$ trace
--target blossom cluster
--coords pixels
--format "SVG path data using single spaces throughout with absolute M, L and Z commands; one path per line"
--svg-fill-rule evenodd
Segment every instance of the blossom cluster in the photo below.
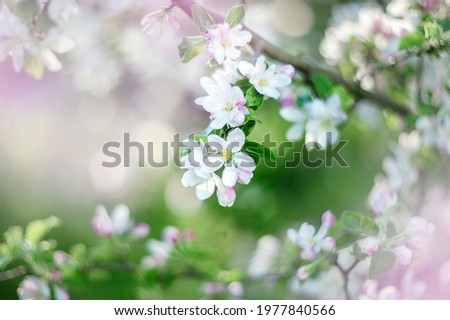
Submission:
M 243 50 L 250 51 L 249 43 L 252 37 L 249 31 L 243 30 L 241 22 L 245 15 L 244 6 L 235 7 L 230 10 L 224 23 L 216 23 L 204 7 L 193 5 L 194 20 L 203 33 L 201 36 L 185 38 L 180 46 L 180 52 L 183 62 L 188 61 L 203 51 L 206 51 L 209 65 L 218 67 L 213 77 L 203 77 L 200 82 L 207 95 L 196 99 L 195 103 L 199 105 L 210 114 L 210 124 L 204 134 L 187 140 L 180 162 L 183 169 L 188 170 L 183 174 L 182 183 L 185 187 L 195 187 L 197 197 L 202 200 L 209 198 L 217 189 L 217 195 L 220 205 L 227 207 L 234 205 L 236 197 L 236 184 L 248 184 L 252 178 L 257 159 L 253 153 L 248 150 L 248 135 L 255 124 L 254 112 L 269 98 L 280 99 L 280 90 L 290 85 L 295 74 L 294 68 L 288 65 L 282 66 L 270 65 L 264 56 L 257 57 L 255 63 L 244 60 Z M 147 23 L 148 17 L 160 16 L 159 12 L 150 13 L 143 21 L 147 30 L 152 27 Z
M 2 5 L 0 15 L 0 62 L 2 62 L 9 56 L 11 56 L 14 68 L 17 72 L 25 68 L 27 72 L 38 78 L 41 77 L 45 68 L 51 71 L 59 71 L 63 66 L 56 55 L 68 52 L 73 49 L 74 45 L 73 41 L 66 34 L 65 27 L 70 20 L 78 14 L 79 8 L 78 2 L 74 0 L 66 0 L 62 1 L 35 1 L 22 2 L 16 5 L 27 6 L 22 9 L 30 13 L 24 17 L 20 17 L 12 12 L 10 8 L 5 4 Z

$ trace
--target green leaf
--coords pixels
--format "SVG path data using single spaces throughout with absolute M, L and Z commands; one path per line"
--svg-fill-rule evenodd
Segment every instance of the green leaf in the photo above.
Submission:
M 179 54 L 182 62 L 185 63 L 189 62 L 191 60 L 203 52 L 206 48 L 207 44 L 207 40 L 205 37 L 201 36 L 198 36 L 194 37 L 184 37 L 181 43 L 178 48 L 179 50 Z
M 432 21 L 434 22 L 428 22 L 424 24 L 424 28 L 425 38 L 428 39 L 434 39 L 441 40 L 442 38 L 442 33 L 443 29 L 442 26 L 437 23 L 438 22 Z
M 204 142 L 202 143 L 207 143 L 208 137 L 205 135 L 201 134 L 197 134 L 193 136 L 193 140 L 199 143 Z
M 268 148 L 261 144 L 257 142 L 248 140 L 245 144 L 244 147 L 245 153 L 246 151 L 249 155 L 253 154 L 256 155 L 261 158 L 267 158 L 273 161 L 276 161 L 276 156 L 274 152 Z
M 312 81 L 314 85 L 315 90 L 320 98 L 326 99 L 327 98 L 333 93 L 333 84 L 330 79 L 326 76 L 322 74 L 317 74 L 312 77 Z
M 248 79 L 242 79 L 238 81 L 234 84 L 234 85 L 240 88 L 241 88 L 242 91 L 245 92 L 252 87 L 252 85 L 249 81 Z
M 374 222 L 371 218 L 360 213 L 355 211 L 345 211 L 342 215 L 340 221 L 342 223 L 343 227 L 353 232 L 363 234 L 368 234 L 375 235 L 378 233 L 378 229 Z
M 241 127 L 245 135 L 245 136 L 249 136 L 253 131 L 255 127 L 256 123 L 256 121 L 254 120 L 249 120 L 242 126 Z
M 426 38 L 425 37 L 422 33 L 418 32 L 413 32 L 402 38 L 399 44 L 399 50 L 403 50 L 418 49 L 422 48 L 426 42 Z
M 259 109 L 264 103 L 264 96 L 257 92 L 257 91 L 254 87 L 250 87 L 246 92 L 246 106 L 251 109 L 255 111 Z
M 39 57 L 34 57 L 28 64 L 25 69 L 26 69 L 26 72 L 33 76 L 33 77 L 37 79 L 41 79 L 43 75 L 44 71 L 44 65 L 42 59 Z
M 83 244 L 75 244 L 70 248 L 69 253 L 72 258 L 78 262 L 83 262 L 86 260 L 87 252 L 86 246 Z
M 378 250 L 372 257 L 371 263 L 369 269 L 369 277 L 372 278 L 376 277 L 388 271 L 392 268 L 395 263 L 395 255 L 391 252 L 383 250 Z
M 23 239 L 23 228 L 19 226 L 10 226 L 4 234 L 4 238 L 7 244 L 11 249 L 15 247 L 21 243 Z
M 194 4 L 192 7 L 192 14 L 194 22 L 199 28 L 202 32 L 206 32 L 209 28 L 215 24 L 214 20 L 205 8 L 198 4 Z
M 26 229 L 25 234 L 25 239 L 26 239 L 35 244 L 42 240 L 44 236 L 54 228 L 60 225 L 60 219 L 56 217 L 52 216 L 46 219 L 35 220 L 29 223 Z
M 354 100 L 353 99 L 347 91 L 346 89 L 341 86 L 336 86 L 333 88 L 333 92 L 337 94 L 340 98 L 341 102 L 341 107 L 344 111 L 348 111 L 354 104 Z
M 227 15 L 225 22 L 231 27 L 233 27 L 241 23 L 245 16 L 245 5 L 239 5 L 230 9 Z
M 442 27 L 444 32 L 446 32 L 450 30 L 450 18 L 446 18 L 442 20 Z

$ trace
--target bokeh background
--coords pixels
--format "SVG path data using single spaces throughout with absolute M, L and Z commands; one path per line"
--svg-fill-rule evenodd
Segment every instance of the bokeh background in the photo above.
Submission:
M 187 65 L 179 63 L 177 47 L 182 35 L 193 35 L 197 33 L 194 25 L 176 10 L 183 26 L 176 32 L 168 26 L 159 40 L 142 33 L 140 22 L 142 15 L 168 3 L 164 1 L 82 1 L 79 17 L 71 27 L 76 46 L 74 51 L 62 57 L 64 68 L 60 73 L 46 73 L 40 81 L 22 73 L 15 73 L 9 60 L 0 66 L 0 234 L 12 225 L 26 225 L 30 220 L 55 215 L 62 219 L 63 225 L 51 233 L 64 251 L 75 243 L 94 244 L 99 240 L 90 227 L 96 204 L 103 204 L 109 209 L 120 202 L 129 206 L 135 220 L 150 223 L 153 237 L 159 238 L 162 228 L 168 225 L 195 229 L 197 242 L 213 251 L 219 264 L 226 268 L 246 268 L 258 238 L 267 234 L 283 237 L 287 228 L 297 226 L 303 221 L 317 223 L 325 210 L 330 209 L 338 215 L 345 209 L 366 210 L 366 198 L 373 184 L 374 177 L 381 169 L 381 160 L 388 152 L 390 137 L 379 111 L 364 102 L 350 114 L 350 119 L 342 129 L 342 138 L 349 141 L 342 153 L 349 166 L 312 169 L 303 167 L 286 169 L 281 158 L 276 169 L 259 166 L 250 185 L 237 187 L 238 198 L 233 208 L 221 208 L 213 198 L 204 202 L 197 200 L 193 189 L 184 189 L 180 181 L 182 172 L 171 160 L 167 168 L 138 167 L 135 151 L 131 167 L 103 168 L 101 164 L 106 158 L 102 153 L 102 146 L 109 141 L 123 142 L 124 133 L 129 132 L 133 141 L 154 142 L 156 160 L 161 159 L 162 142 L 171 142 L 177 132 L 183 137 L 194 131 L 201 132 L 208 124 L 208 115 L 193 103 L 194 98 L 203 94 L 199 81 L 200 77 L 210 72 L 202 55 Z M 336 1 L 318 0 L 279 0 L 275 1 L 249 1 L 246 23 L 270 40 L 293 52 L 301 52 L 320 60 L 318 48 Z M 282 142 L 289 125 L 279 115 L 279 106 L 268 105 L 258 112 L 263 123 L 254 133 L 254 139 L 261 141 L 269 131 L 276 141 Z M 131 298 L 125 290 L 115 290 L 117 281 L 128 281 L 127 277 L 101 281 L 71 294 L 76 298 Z M 153 298 L 198 298 L 200 282 L 195 280 L 178 280 L 172 287 L 154 293 Z M 0 299 L 15 299 L 19 279 L 0 283 Z M 235 1 L 208 1 L 208 6 L 223 14 Z M 264 292 L 255 292 L 255 297 L 264 298 Z M 143 245 L 140 256 L 146 253 Z

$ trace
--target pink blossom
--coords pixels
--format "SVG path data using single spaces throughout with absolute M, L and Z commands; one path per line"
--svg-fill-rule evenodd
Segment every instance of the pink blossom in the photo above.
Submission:
M 275 64 L 267 67 L 266 62 L 264 56 L 259 56 L 254 66 L 251 63 L 243 61 L 239 63 L 239 70 L 244 76 L 248 78 L 250 82 L 260 94 L 276 99 L 280 97 L 279 89 L 288 86 L 291 82 L 291 78 L 283 73 L 277 72 Z
M 208 44 L 207 45 L 207 53 L 210 59 L 215 59 L 218 64 L 222 64 L 226 59 L 235 60 L 239 59 L 241 55 L 240 49 L 246 46 L 251 41 L 251 34 L 247 31 L 242 31 L 242 26 L 238 25 L 232 28 L 229 27 L 228 24 L 218 24 L 207 31 Z
M 226 290 L 225 286 L 221 283 L 213 282 L 205 282 L 202 287 L 205 294 L 209 296 L 215 296 L 224 293 Z
M 229 125 L 232 127 L 240 126 L 244 123 L 245 117 L 249 112 L 248 108 L 245 106 L 246 100 L 242 91 L 239 87 L 233 86 L 224 78 L 219 78 L 215 81 L 212 79 L 204 76 L 201 80 L 201 85 L 209 96 L 201 97 L 195 100 L 195 103 L 202 106 L 206 111 L 211 113 L 211 122 L 210 126 L 214 129 L 222 129 L 225 125 Z
M 295 68 L 291 65 L 284 65 L 280 67 L 277 72 L 280 74 L 286 75 L 287 76 L 292 79 L 293 79 L 296 73 Z
M 163 32 L 163 25 L 166 20 L 174 29 L 179 29 L 180 25 L 178 19 L 172 15 L 170 6 L 169 8 L 163 8 L 154 12 L 149 13 L 142 19 L 141 23 L 143 26 L 143 31 L 150 35 L 157 37 L 157 38 L 161 36 Z
M 51 298 L 50 289 L 47 284 L 40 279 L 34 276 L 26 276 L 24 280 L 20 284 L 17 290 L 18 295 L 20 300 L 47 300 Z
M 359 294 L 359 299 L 364 300 L 395 300 L 400 298 L 400 294 L 398 289 L 394 286 L 387 286 L 380 289 L 379 287 L 379 283 L 377 280 L 367 279 L 363 283 L 360 295 Z
M 331 211 L 326 211 L 322 217 L 322 224 L 316 234 L 314 226 L 304 223 L 301 225 L 299 230 L 289 229 L 287 232 L 288 239 L 302 248 L 301 258 L 305 260 L 313 260 L 320 251 L 328 252 L 333 251 L 336 245 L 336 241 L 334 238 L 326 236 L 329 230 L 335 224 L 335 217 Z
M 302 281 L 308 279 L 310 275 L 308 271 L 307 271 L 305 267 L 300 267 L 302 268 L 299 268 L 296 274 L 297 278 Z
M 145 238 L 150 232 L 150 227 L 148 224 L 144 223 L 137 223 L 134 228 L 133 231 L 133 236 L 136 238 Z
M 394 255 L 395 253 L 397 263 L 401 264 L 402 265 L 407 265 L 411 262 L 412 256 L 412 250 L 406 246 L 404 245 L 399 245 L 401 246 L 397 246 L 394 250 Z
M 369 256 L 373 256 L 377 251 L 379 246 L 379 239 L 370 236 L 361 240 L 359 243 L 361 250 L 361 251 Z
M 431 237 L 435 230 L 435 225 L 426 221 L 426 220 L 420 217 L 412 217 L 409 221 L 406 228 L 406 232 L 410 237 L 408 244 L 411 248 L 416 249 L 423 249 L 428 241 Z

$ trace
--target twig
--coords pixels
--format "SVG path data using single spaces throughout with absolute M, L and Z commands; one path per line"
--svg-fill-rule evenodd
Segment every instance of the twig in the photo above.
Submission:
M 344 279 L 344 284 L 343 288 L 346 301 L 347 300 L 351 300 L 351 298 L 349 290 L 349 274 L 357 265 L 360 261 L 359 260 L 355 260 L 351 266 L 345 270 L 336 260 L 335 265 L 341 273 Z
M 0 282 L 10 280 L 26 274 L 27 272 L 27 268 L 24 266 L 20 266 L 0 273 Z
M 368 99 L 378 104 L 381 108 L 394 111 L 403 116 L 407 115 L 412 112 L 406 107 L 398 103 L 379 93 L 368 91 L 364 89 L 356 82 L 345 79 L 340 75 L 329 68 L 320 65 L 300 55 L 295 56 L 286 52 L 282 49 L 270 43 L 253 31 L 253 41 L 259 44 L 263 53 L 273 59 L 293 66 L 304 73 L 306 77 L 310 77 L 313 73 L 320 73 L 325 75 L 331 79 L 331 81 L 344 87 L 357 98 L 363 98 Z

